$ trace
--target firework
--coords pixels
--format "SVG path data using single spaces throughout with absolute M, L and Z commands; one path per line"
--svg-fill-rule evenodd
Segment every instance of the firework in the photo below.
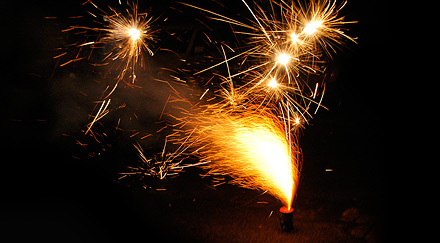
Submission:
M 211 176 L 226 175 L 233 178 L 232 183 L 246 188 L 266 191 L 279 199 L 290 208 L 298 185 L 300 165 L 300 153 L 295 139 L 290 136 L 282 119 L 276 116 L 268 109 L 260 109 L 256 106 L 249 106 L 245 108 L 235 108 L 219 102 L 188 113 L 184 120 L 185 127 L 183 130 L 191 133 L 180 138 L 196 149 L 192 154 L 199 157 L 201 161 L 210 162 L 203 165 Z M 177 136 L 175 142 L 182 143 Z
M 68 49 L 74 48 L 71 50 L 67 50 L 54 58 L 71 57 L 59 66 L 65 66 L 73 62 L 86 59 L 94 66 L 103 66 L 110 65 L 112 70 L 116 72 L 116 81 L 113 86 L 106 89 L 108 93 L 104 95 L 103 100 L 107 99 L 116 88 L 121 80 L 125 81 L 130 80 L 128 84 L 136 82 L 136 72 L 137 67 L 144 67 L 146 61 L 143 56 L 147 55 L 154 56 L 152 46 L 155 41 L 155 34 L 157 31 L 152 26 L 153 18 L 147 13 L 140 13 L 136 4 L 132 3 L 127 3 L 127 8 L 123 11 L 119 11 L 109 5 L 107 11 L 100 8 L 90 0 L 82 4 L 91 6 L 92 10 L 87 12 L 92 19 L 92 25 L 87 26 L 79 25 L 73 25 L 62 31 L 72 33 L 76 36 L 80 36 L 81 40 L 73 44 L 68 45 Z M 91 57 L 96 50 L 101 50 L 99 57 Z M 81 19 L 86 18 L 83 16 L 78 16 L 74 19 Z
M 244 35 L 246 49 L 231 57 L 221 48 L 224 57 L 223 61 L 199 72 L 205 72 L 224 64 L 229 74 L 218 85 L 216 98 L 207 101 L 208 105 L 195 104 L 189 101 L 191 109 L 183 111 L 179 117 L 171 141 L 177 144 L 188 143 L 192 154 L 209 163 L 203 165 L 210 175 L 225 175 L 233 177 L 232 183 L 248 188 L 266 191 L 281 200 L 290 211 L 297 190 L 300 173 L 300 154 L 297 142 L 297 132 L 312 116 L 310 108 L 316 105 L 315 114 L 321 104 L 325 89 L 323 83 L 316 78 L 310 79 L 310 75 L 318 76 L 324 72 L 326 62 L 334 51 L 336 46 L 344 44 L 346 40 L 355 42 L 354 39 L 345 35 L 341 28 L 349 22 L 338 16 L 339 11 L 345 4 L 338 6 L 333 2 L 324 0 L 310 3 L 306 6 L 288 1 L 270 2 L 271 14 L 255 4 L 253 9 L 243 0 L 252 16 L 249 23 L 244 23 L 196 6 L 183 4 L 211 14 L 212 18 L 237 26 L 236 34 Z M 230 71 L 229 62 L 242 59 L 239 71 L 235 74 Z M 200 98 L 205 96 L 206 90 Z
M 286 207 L 286 212 L 291 213 L 299 181 L 301 166 L 300 151 L 297 140 L 299 131 L 312 117 L 321 105 L 325 89 L 324 82 L 319 76 L 325 71 L 325 65 L 332 57 L 338 47 L 355 40 L 344 33 L 343 28 L 347 23 L 354 23 L 338 16 L 345 3 L 339 6 L 334 1 L 320 0 L 306 5 L 289 1 L 269 1 L 269 9 L 241 0 L 251 15 L 247 23 L 242 22 L 193 5 L 183 4 L 208 13 L 212 18 L 233 25 L 237 36 L 243 36 L 241 46 L 235 49 L 221 45 L 222 61 L 193 75 L 219 68 L 225 68 L 227 75 L 215 75 L 221 81 L 207 88 L 195 101 L 185 97 L 174 89 L 174 95 L 168 97 L 167 102 L 174 105 L 176 113 L 172 114 L 162 111 L 161 115 L 174 120 L 168 126 L 173 128 L 173 132 L 167 136 L 162 152 L 152 159 L 147 158 L 139 145 L 135 145 L 141 161 L 139 165 L 130 167 L 128 172 L 122 173 L 122 177 L 132 176 L 164 178 L 168 175 L 175 175 L 187 166 L 201 166 L 214 178 L 229 176 L 233 179 L 231 183 L 247 188 L 266 191 L 281 201 Z M 87 131 L 98 120 L 108 113 L 109 97 L 121 80 L 128 76 L 133 83 L 135 79 L 135 65 L 143 65 L 143 51 L 153 55 L 149 43 L 154 40 L 150 25 L 151 19 L 145 14 L 139 14 L 133 6 L 125 15 L 110 8 L 112 14 L 104 14 L 105 24 L 98 28 L 75 26 L 71 28 L 104 33 L 97 41 L 89 41 L 77 46 L 81 48 L 112 43 L 110 50 L 103 60 L 107 62 L 115 62 L 119 60 L 117 81 L 104 98 L 98 111 L 89 125 Z M 189 157 L 197 157 L 199 162 L 190 164 L 183 162 Z M 238 63 L 237 69 L 231 69 L 231 62 Z M 231 57 L 225 49 L 235 51 Z M 311 107 L 316 107 L 313 113 Z M 167 153 L 166 149 L 174 152 Z
M 338 14 L 345 4 L 337 7 L 335 1 L 323 1 L 311 2 L 307 7 L 291 1 L 270 2 L 272 12 L 268 15 L 266 10 L 256 5 L 253 11 L 244 0 L 243 1 L 251 12 L 255 22 L 244 23 L 207 11 L 216 16 L 212 18 L 235 25 L 242 30 L 235 32 L 244 36 L 243 46 L 251 46 L 240 54 L 248 66 L 243 66 L 242 71 L 231 76 L 242 76 L 246 84 L 241 88 L 248 92 L 243 92 L 245 96 L 263 97 L 257 101 L 268 101 L 267 97 L 261 95 L 268 85 L 279 94 L 275 98 L 280 98 L 292 104 L 295 111 L 301 115 L 305 122 L 313 116 L 308 111 L 311 104 L 320 105 L 320 98 L 317 94 L 317 87 L 324 87 L 323 82 L 316 79 L 309 78 L 310 75 L 320 75 L 325 69 L 325 63 L 337 46 L 341 46 L 347 41 L 356 41 L 344 33 L 342 28 L 347 24 L 356 22 L 354 21 L 345 21 L 343 16 L 339 18 Z
M 72 43 L 60 49 L 62 53 L 54 57 L 59 62 L 62 67 L 84 59 L 93 66 L 98 67 L 107 72 L 101 75 L 106 86 L 103 86 L 100 95 L 94 98 L 96 101 L 93 110 L 89 116 L 89 121 L 84 133 L 93 135 L 92 128 L 97 121 L 101 119 L 110 112 L 109 104 L 111 100 L 111 96 L 122 81 L 129 87 L 139 87 L 135 83 L 137 77 L 136 72 L 144 68 L 148 62 L 147 56 L 154 56 L 154 51 L 153 46 L 156 41 L 156 34 L 159 30 L 153 27 L 154 20 L 148 13 L 139 11 L 137 3 L 127 1 L 124 5 L 120 0 L 118 5 L 101 8 L 90 0 L 88 0 L 82 4 L 88 8 L 87 15 L 71 17 L 71 21 L 77 22 L 79 24 L 73 24 L 62 31 L 69 37 L 69 40 L 77 40 Z M 113 101 L 112 106 L 117 106 L 117 102 Z M 118 107 L 126 105 L 124 103 Z

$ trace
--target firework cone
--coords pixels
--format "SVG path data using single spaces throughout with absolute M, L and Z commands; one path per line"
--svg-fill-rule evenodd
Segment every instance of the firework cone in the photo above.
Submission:
M 285 206 L 284 206 L 280 208 L 280 222 L 281 230 L 284 232 L 293 232 L 293 208 L 289 208 Z

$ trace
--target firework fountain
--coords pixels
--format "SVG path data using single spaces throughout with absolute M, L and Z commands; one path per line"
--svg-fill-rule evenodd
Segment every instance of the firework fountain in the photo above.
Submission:
M 341 28 L 348 22 L 337 15 L 345 4 L 338 6 L 333 1 L 319 1 L 304 5 L 289 1 L 270 2 L 270 11 L 256 5 L 251 6 L 243 0 L 243 4 L 247 7 L 252 17 L 247 24 L 196 6 L 184 4 L 212 15 L 212 18 L 233 25 L 240 29 L 236 34 L 244 35 L 246 49 L 229 58 L 222 48 L 225 61 L 220 62 L 228 68 L 228 74 L 219 85 L 218 96 L 221 100 L 208 105 L 191 104 L 194 110 L 188 112 L 180 119 L 179 130 L 184 126 L 183 133 L 178 133 L 177 143 L 186 142 L 195 149 L 195 155 L 199 156 L 201 161 L 211 162 L 203 166 L 208 168 L 209 173 L 215 175 L 227 175 L 233 178 L 231 182 L 246 188 L 263 190 L 278 198 L 284 205 L 280 210 L 281 227 L 285 231 L 292 231 L 293 202 L 297 191 L 301 168 L 300 151 L 297 141 L 299 129 L 318 111 L 325 91 L 323 80 L 318 77 L 324 72 L 326 62 L 335 51 L 335 47 L 342 45 L 347 41 L 356 41 L 352 38 L 346 35 Z M 234 59 L 241 59 L 241 70 L 231 74 L 228 63 Z M 209 67 L 201 72 L 209 71 Z
M 306 4 L 290 1 L 270 1 L 264 7 L 241 0 L 251 16 L 245 21 L 239 21 L 207 9 L 181 2 L 181 7 L 189 7 L 202 11 L 213 19 L 226 23 L 234 27 L 235 34 L 242 37 L 237 49 L 221 45 L 223 61 L 192 74 L 206 73 L 215 68 L 225 68 L 229 74 L 217 78 L 220 82 L 205 88 L 202 95 L 195 101 L 183 96 L 176 90 L 166 101 L 179 112 L 163 115 L 172 118 L 169 126 L 174 129 L 166 138 L 164 150 L 152 159 L 145 155 L 140 145 L 136 145 L 141 161 L 139 165 L 129 167 L 127 172 L 121 173 L 121 178 L 132 176 L 151 176 L 162 179 L 171 174 L 176 174 L 189 166 L 198 166 L 205 169 L 212 177 L 225 176 L 232 178 L 231 183 L 247 188 L 265 191 L 279 199 L 283 205 L 279 212 L 283 231 L 292 231 L 293 204 L 298 186 L 301 168 L 301 155 L 298 143 L 298 133 L 319 109 L 325 92 L 325 85 L 322 76 L 327 62 L 340 46 L 355 40 L 344 33 L 344 26 L 354 21 L 347 21 L 338 14 L 345 4 L 338 5 L 331 0 L 317 0 Z M 131 85 L 136 81 L 135 67 L 144 65 L 143 53 L 154 54 L 151 48 L 154 36 L 151 26 L 152 19 L 146 14 L 138 13 L 136 5 L 131 5 L 125 14 L 112 9 L 110 15 L 89 1 L 101 13 L 106 21 L 101 27 L 73 26 L 65 31 L 80 30 L 99 32 L 97 40 L 89 40 L 75 45 L 78 54 L 86 47 L 95 47 L 109 43 L 113 46 L 99 65 L 113 64 L 118 73 L 115 83 L 104 90 L 98 110 L 87 127 L 86 134 L 90 131 L 94 123 L 107 114 L 111 96 L 121 80 Z M 187 162 L 186 157 L 198 157 L 197 163 Z M 64 65 L 82 59 L 77 56 L 60 65 Z M 230 62 L 238 63 L 238 70 L 230 70 Z M 174 145 L 175 149 L 168 153 L 167 143 Z M 228 54 L 225 49 L 233 50 L 233 54 Z M 212 97 L 208 97 L 207 92 L 213 93 Z

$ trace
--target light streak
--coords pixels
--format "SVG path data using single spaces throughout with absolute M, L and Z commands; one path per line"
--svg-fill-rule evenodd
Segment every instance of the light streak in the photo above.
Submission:
M 93 116 L 93 120 L 87 125 L 87 129 L 85 132 L 86 135 L 91 129 L 94 123 L 102 118 L 106 115 L 107 115 L 109 111 L 107 109 L 111 101 L 111 99 L 106 100 L 108 101 L 102 101 L 101 105 L 97 112 L 95 116 Z

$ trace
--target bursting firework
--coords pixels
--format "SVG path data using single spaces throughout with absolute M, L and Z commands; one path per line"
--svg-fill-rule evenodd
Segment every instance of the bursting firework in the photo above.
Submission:
M 110 112 L 109 106 L 112 100 L 111 96 L 120 84 L 122 82 L 130 87 L 140 87 L 135 84 L 137 78 L 136 72 L 143 69 L 148 62 L 146 57 L 155 55 L 153 47 L 156 41 L 156 36 L 158 29 L 154 28 L 153 19 L 147 12 L 139 12 L 138 5 L 134 3 L 128 2 L 124 4 L 119 1 L 119 6 L 115 7 L 109 6 L 105 9 L 101 8 L 90 0 L 86 0 L 83 4 L 88 10 L 86 15 L 70 17 L 72 21 L 79 22 L 76 24 L 72 24 L 67 28 L 61 31 L 72 37 L 75 41 L 60 49 L 61 53 L 54 57 L 62 67 L 70 65 L 81 60 L 85 60 L 93 66 L 98 67 L 107 67 L 107 74 L 105 78 L 106 87 L 102 90 L 100 96 L 96 98 L 94 109 L 89 116 L 89 120 L 87 127 L 84 131 L 85 134 L 90 134 L 96 139 L 96 134 L 93 133 L 92 128 L 94 124 Z
M 117 81 L 115 86 L 110 90 L 114 91 L 119 81 L 125 81 L 129 80 L 133 84 L 136 79 L 135 71 L 138 66 L 142 68 L 145 64 L 144 54 L 154 56 L 152 45 L 155 41 L 155 34 L 157 31 L 152 28 L 153 18 L 147 13 L 139 13 L 137 5 L 128 3 L 124 11 L 119 11 L 109 5 L 107 12 L 89 0 L 82 5 L 90 4 L 94 11 L 87 11 L 90 17 L 94 26 L 72 25 L 62 32 L 74 32 L 74 34 L 82 36 L 81 40 L 68 46 L 74 50 L 69 52 L 65 51 L 54 58 L 64 57 L 67 53 L 70 58 L 59 66 L 64 66 L 77 61 L 85 59 L 90 60 L 94 51 L 99 50 L 104 50 L 100 58 L 91 65 L 100 66 L 112 65 L 117 75 Z M 81 19 L 85 16 L 71 17 Z M 110 92 L 107 97 L 112 93 Z

